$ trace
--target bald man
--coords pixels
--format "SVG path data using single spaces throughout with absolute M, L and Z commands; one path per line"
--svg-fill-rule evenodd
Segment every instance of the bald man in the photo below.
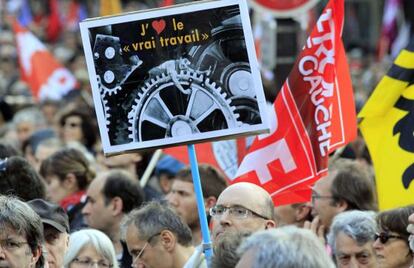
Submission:
M 219 196 L 216 204 L 210 211 L 210 215 L 212 216 L 213 224 L 212 238 L 214 243 L 216 243 L 222 233 L 231 231 L 234 232 L 253 232 L 275 227 L 274 214 L 274 207 L 271 196 L 263 188 L 251 183 L 243 182 L 234 184 L 226 188 Z

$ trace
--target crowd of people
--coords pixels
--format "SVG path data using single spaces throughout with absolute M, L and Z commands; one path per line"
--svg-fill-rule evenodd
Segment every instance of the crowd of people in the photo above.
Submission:
M 203 243 L 191 168 L 168 155 L 163 155 L 156 165 L 148 183 L 142 188 L 140 181 L 153 154 L 152 150 L 105 157 L 102 151 L 88 77 L 77 24 L 72 24 L 64 10 L 74 3 L 82 5 L 90 18 L 99 14 L 96 1 L 63 0 L 58 2 L 62 21 L 58 32 L 50 28 L 51 10 L 47 0 L 29 1 L 34 21 L 27 26 L 77 78 L 79 88 L 61 100 L 33 101 L 28 86 L 20 77 L 13 32 L 7 18 L 11 15 L 18 15 L 25 1 L 0 1 L 0 249 L 0 267 L 17 268 L 49 267 L 54 268 L 98 267 L 102 268 L 133 267 L 162 268 L 227 268 L 242 267 L 263 268 L 272 267 L 291 268 L 295 267 L 324 268 L 336 267 L 397 268 L 414 267 L 414 205 L 379 212 L 373 170 L 367 149 L 361 136 L 329 163 L 329 174 L 315 183 L 310 202 L 281 205 L 274 202 L 268 192 L 255 184 L 244 182 L 230 185 L 220 170 L 208 164 L 198 164 L 206 214 L 210 228 L 213 254 L 211 258 L 203 252 L 209 246 Z M 367 97 L 367 93 L 380 77 L 377 65 L 373 64 L 365 73 L 357 72 L 354 83 L 357 88 L 357 105 Z M 124 12 L 158 6 L 158 1 L 123 1 Z

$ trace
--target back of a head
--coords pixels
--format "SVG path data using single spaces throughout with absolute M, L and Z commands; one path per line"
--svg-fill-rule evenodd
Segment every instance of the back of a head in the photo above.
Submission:
M 90 245 L 95 248 L 96 252 L 100 255 L 108 260 L 112 263 L 112 268 L 118 268 L 118 262 L 116 256 L 115 250 L 112 242 L 106 234 L 98 230 L 92 229 L 83 229 L 70 234 L 69 246 L 66 254 L 64 258 L 64 267 L 69 268 L 72 261 L 76 258 L 79 253 L 86 245 Z
M 103 188 L 102 192 L 105 198 L 106 202 L 109 202 L 112 198 L 117 197 L 121 198 L 123 205 L 122 211 L 125 213 L 129 213 L 133 209 L 141 206 L 145 199 L 145 194 L 139 183 L 139 181 L 134 179 L 132 174 L 131 174 L 126 171 L 117 169 L 119 170 L 110 170 L 107 174 L 106 180 Z
M 220 194 L 227 186 L 227 182 L 223 174 L 218 170 L 214 167 L 208 164 L 201 164 L 198 166 L 200 177 L 201 185 L 203 190 L 203 194 L 204 198 L 212 196 L 217 199 Z M 175 179 L 187 182 L 193 183 L 191 168 L 188 166 L 182 169 L 176 174 Z
M 359 246 L 361 246 L 369 242 L 372 243 L 374 242 L 374 236 L 376 231 L 375 212 L 371 211 L 363 211 L 354 210 L 343 212 L 334 217 L 328 236 L 328 242 L 331 247 L 334 255 L 336 251 L 336 239 L 338 234 L 342 232 L 348 236 L 355 241 L 356 241 Z
M 39 175 L 35 169 L 31 166 L 27 160 L 19 156 L 13 156 L 3 160 L 1 160 L 0 167 L 0 194 L 7 195 L 11 194 L 17 196 L 23 200 L 26 201 L 38 198 L 45 198 L 45 185 L 43 179 Z
M 0 159 L 4 159 L 13 156 L 21 156 L 21 152 L 14 146 L 5 142 L 0 142 Z
M 139 236 L 140 240 L 146 241 L 152 236 L 159 233 L 164 230 L 167 230 L 175 234 L 179 244 L 186 247 L 191 245 L 192 241 L 191 229 L 182 221 L 181 217 L 178 216 L 167 203 L 162 203 L 154 201 L 148 203 L 137 209 L 132 210 L 125 218 L 122 224 L 122 229 L 124 236 L 128 227 L 132 224 L 139 230 Z
M 239 254 L 253 251 L 253 258 L 251 266 L 239 266 L 239 267 L 262 268 L 295 268 L 299 267 L 310 268 L 334 268 L 335 266 L 324 248 L 323 244 L 319 240 L 314 233 L 308 230 L 299 228 L 292 226 L 286 226 L 284 227 L 257 232 L 247 239 L 238 249 Z
M 338 159 L 329 164 L 329 171 L 333 177 L 331 189 L 334 200 L 337 201 L 343 200 L 347 202 L 348 206 L 347 210 L 370 210 L 375 211 L 377 210 L 377 206 L 374 183 L 365 166 L 354 160 L 346 159 Z

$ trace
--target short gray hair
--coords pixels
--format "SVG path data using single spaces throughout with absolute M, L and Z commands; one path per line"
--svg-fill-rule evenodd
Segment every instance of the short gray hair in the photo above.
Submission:
M 374 242 L 374 236 L 376 231 L 375 212 L 371 211 L 364 211 L 354 210 L 343 212 L 334 217 L 329 233 L 327 237 L 329 245 L 332 248 L 333 254 L 336 254 L 336 239 L 339 233 L 342 232 L 348 236 L 356 242 L 360 247 L 368 242 Z
M 14 230 L 20 235 L 25 237 L 32 252 L 35 253 L 37 249 L 42 249 L 42 245 L 44 241 L 43 234 L 43 225 L 39 216 L 30 206 L 17 198 L 12 196 L 8 196 L 0 195 L 0 230 L 6 231 L 9 228 Z M 44 263 L 44 258 L 42 254 L 36 264 L 36 267 L 43 267 Z
M 70 235 L 69 246 L 64 258 L 64 268 L 68 268 L 73 260 L 77 257 L 79 253 L 85 245 L 90 245 L 94 247 L 98 254 L 102 256 L 111 262 L 113 268 L 117 268 L 119 267 L 116 256 L 115 250 L 111 240 L 109 239 L 107 235 L 102 232 L 98 230 L 92 229 L 85 229 L 74 232 Z
M 250 250 L 254 250 L 254 254 L 252 268 L 271 268 L 275 267 L 282 268 L 294 268 L 298 267 L 313 268 L 334 268 L 335 266 L 326 251 L 324 247 L 315 234 L 308 230 L 298 228 L 294 226 L 285 226 L 283 227 L 258 232 L 246 239 L 237 251 L 241 255 Z
M 191 230 L 173 210 L 167 203 L 161 203 L 156 201 L 152 201 L 144 205 L 137 209 L 132 210 L 124 219 L 122 225 L 123 234 L 124 240 L 126 231 L 129 225 L 134 224 L 139 232 L 139 240 L 147 240 L 152 236 L 159 233 L 164 230 L 168 230 L 176 235 L 178 243 L 183 246 L 190 246 L 192 241 Z

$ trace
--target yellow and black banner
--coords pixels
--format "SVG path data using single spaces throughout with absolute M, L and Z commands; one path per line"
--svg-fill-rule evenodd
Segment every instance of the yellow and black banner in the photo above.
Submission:
M 379 206 L 380 210 L 390 209 L 414 203 L 414 158 L 414 37 L 407 48 L 401 51 L 391 68 L 377 86 L 358 116 L 361 120 L 359 126 L 367 144 L 374 165 Z

